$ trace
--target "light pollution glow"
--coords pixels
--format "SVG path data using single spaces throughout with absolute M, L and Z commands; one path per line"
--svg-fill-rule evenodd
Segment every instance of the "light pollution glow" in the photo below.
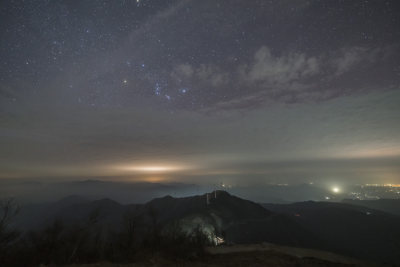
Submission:
M 341 190 L 337 187 L 333 187 L 332 190 L 334 193 L 339 193 L 340 191 Z
M 20 5 L 6 0 L 0 12 L 15 12 L 15 16 L 1 16 L 0 73 L 0 178 L 47 177 L 61 179 L 84 179 L 89 176 L 96 177 L 143 179 L 147 177 L 167 177 L 172 180 L 202 182 L 220 179 L 263 182 L 267 180 L 285 183 L 290 179 L 300 182 L 334 177 L 343 193 L 342 181 L 400 184 L 400 47 L 397 12 L 386 12 L 387 8 L 398 7 L 383 1 L 362 1 L 362 13 L 354 3 L 345 7 L 355 11 L 351 19 L 360 23 L 348 24 L 348 12 L 343 12 L 343 2 L 297 1 L 288 5 L 278 1 L 150 1 L 133 0 L 110 9 L 103 3 L 76 7 L 61 1 L 31 11 L 32 0 Z M 54 13 L 51 19 L 63 18 L 62 22 L 50 23 L 45 13 Z M 33 41 L 30 30 L 40 37 Z M 335 11 L 327 18 L 326 10 Z M 374 10 L 386 11 L 384 16 Z M 211 19 L 204 20 L 205 11 Z M 371 17 L 365 24 L 365 14 Z M 244 4 L 249 12 L 242 12 Z M 227 18 L 220 24 L 219 17 Z
M 181 171 L 189 169 L 186 167 L 178 165 L 154 165 L 148 164 L 150 165 L 123 165 L 114 167 L 115 170 L 124 172 L 143 173 L 165 173 Z

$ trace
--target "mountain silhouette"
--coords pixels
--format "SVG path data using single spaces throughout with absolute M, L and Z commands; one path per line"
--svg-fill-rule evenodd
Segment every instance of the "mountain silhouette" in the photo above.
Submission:
M 395 215 L 369 208 L 341 203 L 315 202 L 311 201 L 288 204 L 260 204 L 234 196 L 224 191 L 215 191 L 207 194 L 181 198 L 176 198 L 169 196 L 154 199 L 144 204 L 121 204 L 111 199 L 100 199 L 93 202 L 79 196 L 70 196 L 56 202 L 23 207 L 14 224 L 18 228 L 26 230 L 44 228 L 55 220 L 63 221 L 68 224 L 87 224 L 92 220 L 99 226 L 118 232 L 129 217 L 135 226 L 135 236 L 140 239 L 156 227 L 160 233 L 166 233 L 177 227 L 183 232 L 190 233 L 198 229 L 212 238 L 222 238 L 226 244 L 249 244 L 266 242 L 281 245 L 330 251 L 352 257 L 386 263 L 400 263 L 400 255 L 395 252 L 400 251 L 400 217 Z

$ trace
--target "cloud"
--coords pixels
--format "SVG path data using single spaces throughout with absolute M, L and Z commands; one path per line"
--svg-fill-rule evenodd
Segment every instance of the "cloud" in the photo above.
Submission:
M 345 95 L 350 95 L 362 92 L 374 90 L 373 84 L 368 82 L 369 73 L 376 71 L 373 67 L 385 61 L 396 48 L 390 47 L 380 47 L 374 48 L 357 46 L 345 47 L 332 51 L 311 55 L 303 52 L 291 51 L 284 51 L 279 54 L 275 53 L 267 46 L 263 45 L 254 51 L 253 56 L 244 63 L 233 65 L 227 65 L 226 62 L 220 65 L 214 64 L 203 64 L 195 65 L 187 63 L 182 63 L 175 66 L 170 75 L 175 84 L 179 86 L 189 84 L 204 95 L 213 95 L 213 102 L 199 108 L 208 113 L 218 110 L 247 109 L 257 108 L 269 102 L 294 103 L 306 103 L 318 102 L 336 98 Z M 353 79 L 348 79 L 349 75 Z
M 372 48 L 356 46 L 352 47 L 345 47 L 331 53 L 324 53 L 314 56 L 309 56 L 305 53 L 293 52 L 288 52 L 278 56 L 274 55 L 267 46 L 261 46 L 255 53 L 252 61 L 248 64 L 239 67 L 239 71 L 243 80 L 247 83 L 252 85 L 256 84 L 261 85 L 265 88 L 271 87 L 288 89 L 295 88 L 305 89 L 307 84 L 311 82 L 311 78 L 322 77 L 326 80 L 337 79 L 337 76 L 357 70 L 360 64 L 366 64 L 363 66 L 369 66 L 392 53 L 393 48 L 389 47 L 384 47 Z
M 244 80 L 245 81 L 250 84 L 258 83 L 265 87 L 284 87 L 288 88 L 291 84 L 302 81 L 319 73 L 321 64 L 318 58 L 314 57 L 308 57 L 303 53 L 296 53 L 292 52 L 281 56 L 274 56 L 271 51 L 267 46 L 263 46 L 257 50 L 254 56 L 253 62 L 246 66 L 242 66 L 240 71 Z
M 175 67 L 171 74 L 171 76 L 175 81 L 180 83 L 183 82 L 189 82 L 205 86 L 209 86 L 216 87 L 226 85 L 230 80 L 230 75 L 228 72 L 224 71 L 219 67 L 213 64 L 201 64 L 197 66 L 189 65 L 191 64 L 183 63 L 185 64 L 180 64 Z
M 224 72 L 219 68 L 214 65 L 205 65 L 203 64 L 198 67 L 196 71 L 196 75 L 198 79 L 204 81 L 208 81 L 212 86 L 216 87 L 225 84 L 229 81 L 228 73 Z
M 172 75 L 179 79 L 183 77 L 184 78 L 190 78 L 193 76 L 194 72 L 194 71 L 193 67 L 189 64 L 181 64 L 177 66 L 176 66 L 174 71 Z
M 332 59 L 330 59 L 331 65 L 336 75 L 341 75 L 352 70 L 354 68 L 361 63 L 368 63 L 370 64 L 376 62 L 382 54 L 382 53 L 386 53 L 387 48 L 377 48 L 373 49 L 364 47 L 351 47 L 349 48 L 344 48 L 339 51 L 337 56 L 332 56 Z
M 350 48 L 352 49 L 342 51 L 343 53 L 339 58 L 333 59 L 332 64 L 333 66 L 336 70 L 336 75 L 340 75 L 348 71 L 353 66 L 361 61 L 361 55 L 365 53 L 366 49 L 364 48 L 354 47 L 356 48 Z
M 372 82 L 368 83 L 370 73 L 376 73 L 376 66 L 385 62 L 398 48 L 393 46 L 379 47 L 374 48 L 357 46 L 343 48 L 333 51 L 314 55 L 293 51 L 283 52 L 279 55 L 274 54 L 268 46 L 261 46 L 254 53 L 252 58 L 246 63 L 238 66 L 235 71 L 239 75 L 230 74 L 231 80 L 231 88 L 239 87 L 241 93 L 230 98 L 221 100 L 213 106 L 210 110 L 233 109 L 244 109 L 261 106 L 271 100 L 284 103 L 290 103 L 317 102 L 335 98 L 340 96 L 375 90 Z M 348 79 L 349 74 L 353 79 Z M 378 90 L 383 90 L 381 85 Z

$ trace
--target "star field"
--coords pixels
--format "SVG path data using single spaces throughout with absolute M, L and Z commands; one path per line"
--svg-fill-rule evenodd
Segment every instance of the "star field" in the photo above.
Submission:
M 10 1 L 2 4 L 2 81 L 9 89 L 8 93 L 18 98 L 21 81 L 40 87 L 48 87 L 48 83 L 56 82 L 60 87 L 77 89 L 70 94 L 84 100 L 85 105 L 129 105 L 129 97 L 157 97 L 173 108 L 197 109 L 252 96 L 286 102 L 304 101 L 302 94 L 310 94 L 313 100 L 321 100 L 365 89 L 367 83 L 372 91 L 382 86 L 390 88 L 399 84 L 397 57 L 399 36 L 399 22 L 395 1 L 356 1 L 351 3 L 343 1 L 302 1 L 295 3 L 275 1 L 235 1 L 228 4 L 221 1 L 142 1 L 93 1 L 76 4 L 66 2 L 32 1 Z M 271 73 L 275 78 L 272 82 L 270 76 L 254 77 L 253 72 L 269 72 L 261 68 L 268 65 L 272 61 L 287 73 Z M 284 64 L 298 64 L 299 68 L 307 67 L 301 61 L 313 62 L 315 69 L 308 73 L 299 73 Z M 374 78 L 365 74 L 377 71 L 386 78 L 377 84 Z M 258 58 L 266 48 L 269 54 L 267 58 Z M 117 97 L 125 95 L 126 104 Z M 332 71 L 341 75 L 332 79 Z
M 255 157 L 261 161 L 269 159 L 271 151 L 279 151 L 285 159 L 291 150 L 284 144 L 296 139 L 301 151 L 296 159 L 310 158 L 305 133 L 303 141 L 294 137 L 297 125 L 285 140 L 277 138 L 302 119 L 287 117 L 281 120 L 279 114 L 309 106 L 326 115 L 329 122 L 348 134 L 332 136 L 321 118 L 313 125 L 321 132 L 314 152 L 330 158 L 332 146 L 346 147 L 354 137 L 350 126 L 370 121 L 359 138 L 361 148 L 369 140 L 380 149 L 392 147 L 395 152 L 400 145 L 396 122 L 400 110 L 382 99 L 397 99 L 400 85 L 400 6 L 396 1 L 245 1 L 141 0 L 99 1 L 14 1 L 8 0 L 0 3 L 0 118 L 3 140 L 4 173 L 15 173 L 18 165 L 24 163 L 28 171 L 40 173 L 54 162 L 61 166 L 70 166 L 80 157 L 86 158 L 89 169 L 98 163 L 108 163 L 120 160 L 158 158 L 162 161 L 173 159 L 179 161 L 187 154 L 196 159 L 204 153 L 219 159 L 230 155 L 236 160 L 260 148 Z M 355 111 L 343 116 L 342 106 L 355 107 Z M 371 121 L 362 114 L 383 114 Z M 361 101 L 359 109 L 347 101 Z M 239 145 L 242 139 L 251 140 L 248 145 Z M 314 112 L 308 110 L 298 116 L 309 116 Z M 383 108 L 372 112 L 374 103 Z M 29 151 L 22 156 L 23 143 Z M 210 146 L 210 151 L 203 151 L 203 146 Z M 332 113 L 327 112 L 326 107 L 332 108 Z M 203 132 L 200 125 L 209 131 Z M 65 151 L 57 156 L 57 151 Z

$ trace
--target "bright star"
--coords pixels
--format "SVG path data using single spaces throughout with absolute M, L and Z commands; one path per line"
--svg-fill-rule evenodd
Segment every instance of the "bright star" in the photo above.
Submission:
M 156 83 L 154 91 L 155 95 L 160 95 L 161 93 L 161 85 L 160 87 L 159 83 Z

